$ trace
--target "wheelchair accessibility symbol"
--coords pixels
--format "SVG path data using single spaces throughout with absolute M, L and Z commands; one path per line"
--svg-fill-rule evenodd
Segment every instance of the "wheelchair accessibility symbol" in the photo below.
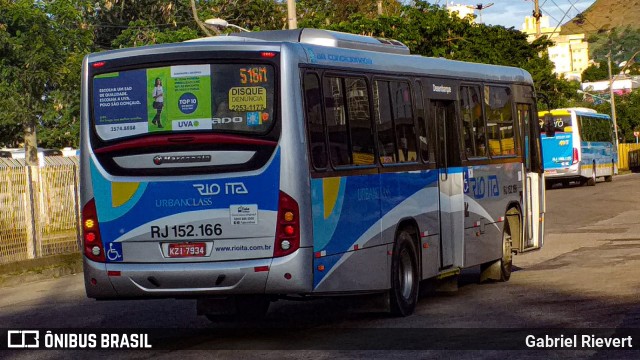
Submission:
M 109 248 L 106 252 L 107 259 L 110 261 L 114 262 L 123 261 L 122 250 L 122 244 L 120 243 L 109 243 Z
M 465 194 L 469 192 L 469 174 L 467 171 L 463 171 L 463 191 Z

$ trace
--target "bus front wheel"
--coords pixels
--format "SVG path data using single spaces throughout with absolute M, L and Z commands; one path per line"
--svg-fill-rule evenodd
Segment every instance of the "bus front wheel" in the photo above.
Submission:
M 509 280 L 512 272 L 513 246 L 514 240 L 512 236 L 512 228 L 514 236 L 519 236 L 520 230 L 520 216 L 516 211 L 510 210 L 507 214 L 504 224 L 502 238 L 502 257 L 497 260 L 488 262 L 481 265 L 480 282 L 491 281 L 498 281 L 505 282 Z
M 419 279 L 417 253 L 414 244 L 412 235 L 407 229 L 403 229 L 397 234 L 392 258 L 390 300 L 390 310 L 392 315 L 397 316 L 406 316 L 411 315 L 414 311 L 417 303 L 419 286 Z

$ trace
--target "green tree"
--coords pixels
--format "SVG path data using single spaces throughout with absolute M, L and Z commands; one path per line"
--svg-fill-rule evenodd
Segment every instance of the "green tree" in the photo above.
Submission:
M 352 14 L 358 14 L 366 18 L 372 19 L 378 16 L 378 0 L 300 0 L 296 2 L 296 8 L 300 27 L 322 28 L 334 24 L 347 21 Z M 402 5 L 400 1 L 394 0 L 381 0 L 382 6 L 383 14 L 387 16 L 396 16 L 400 14 L 402 10 Z
M 91 33 L 82 21 L 83 2 L 65 0 L 36 2 L 25 0 L 12 1 L 0 0 L 0 137 L 0 142 L 4 146 L 16 146 L 23 141 L 22 128 L 27 135 L 33 134 L 37 123 L 44 124 L 51 123 L 57 130 L 66 126 L 69 130 L 70 137 L 77 138 L 78 107 L 79 62 L 83 55 L 87 52 L 91 37 Z M 33 136 L 28 136 L 25 141 L 34 142 Z M 76 85 L 70 85 L 68 81 L 76 81 Z M 76 130 L 70 125 L 75 122 Z
M 606 59 L 596 64 L 591 65 L 584 70 L 582 74 L 582 82 L 592 82 L 604 80 L 608 80 L 609 76 L 608 65 Z M 615 74 L 619 73 L 620 69 L 616 64 L 612 64 L 612 73 Z
M 190 0 L 160 1 L 152 0 L 133 1 L 119 0 L 102 0 L 97 3 L 92 21 L 95 30 L 96 42 L 100 48 L 107 49 L 176 42 L 207 36 L 197 24 L 192 9 Z M 204 20 L 211 18 L 221 18 L 240 26 L 254 31 L 263 30 L 283 29 L 286 24 L 286 8 L 281 2 L 270 0 L 251 0 L 247 1 L 229 0 L 195 1 L 198 18 Z
M 640 29 L 633 29 L 629 28 L 619 29 L 612 29 L 614 30 L 600 32 L 589 37 L 588 41 L 590 46 L 590 58 L 598 63 L 607 61 L 609 52 L 612 54 L 612 63 L 617 65 L 629 60 L 634 53 L 640 50 Z M 640 74 L 640 66 L 636 63 L 627 69 L 631 74 Z

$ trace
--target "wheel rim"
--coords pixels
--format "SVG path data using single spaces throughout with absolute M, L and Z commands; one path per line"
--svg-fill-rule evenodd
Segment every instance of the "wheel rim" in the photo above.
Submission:
M 507 270 L 510 265 L 512 261 L 512 238 L 510 234 L 508 234 L 505 230 L 503 237 L 503 267 L 507 267 Z
M 412 261 L 411 256 L 407 250 L 403 249 L 400 255 L 399 267 L 400 265 L 399 274 L 400 286 L 401 294 L 404 299 L 410 299 L 414 281 Z

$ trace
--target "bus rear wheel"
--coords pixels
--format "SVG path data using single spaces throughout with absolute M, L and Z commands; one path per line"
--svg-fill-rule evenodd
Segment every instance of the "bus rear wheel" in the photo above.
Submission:
M 614 166 L 613 162 L 612 161 L 611 168 L 611 175 L 609 175 L 604 177 L 605 182 L 611 182 L 613 181 L 613 177 L 615 169 Z
M 397 234 L 392 258 L 390 300 L 390 310 L 392 315 L 397 316 L 410 316 L 414 311 L 417 303 L 419 287 L 419 281 L 417 253 L 414 244 L 412 235 L 407 229 L 403 229 Z
M 591 177 L 587 180 L 587 185 L 590 186 L 595 186 L 596 184 L 596 168 L 595 164 L 593 164 L 592 173 Z

